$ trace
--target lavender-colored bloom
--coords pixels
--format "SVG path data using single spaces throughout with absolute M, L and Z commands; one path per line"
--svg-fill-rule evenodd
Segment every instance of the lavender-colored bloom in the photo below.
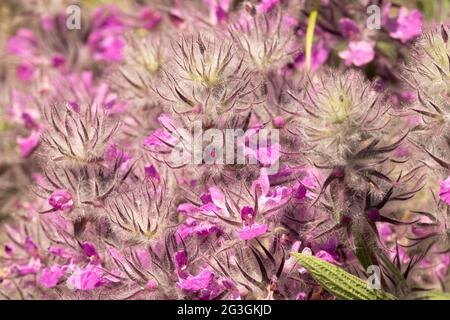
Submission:
M 51 195 L 49 199 L 49 203 L 54 209 L 63 211 L 65 210 L 69 210 L 74 207 L 74 202 L 71 194 L 66 190 L 62 189 L 59 189 L 54 191 Z
M 364 65 L 372 61 L 375 56 L 375 52 L 374 48 L 375 44 L 373 42 L 365 41 L 359 41 L 355 42 L 350 42 L 347 49 L 343 51 L 339 52 L 339 57 L 345 60 L 345 64 L 348 65 L 354 64 L 354 65 L 359 67 Z

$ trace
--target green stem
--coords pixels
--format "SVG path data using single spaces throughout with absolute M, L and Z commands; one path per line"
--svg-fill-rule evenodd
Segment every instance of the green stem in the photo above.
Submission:
M 310 69 L 311 65 L 311 57 L 312 47 L 314 35 L 314 31 L 316 23 L 318 12 L 318 11 L 320 4 L 320 0 L 315 0 L 313 6 L 312 10 L 310 14 L 308 24 L 306 36 L 306 65 L 308 70 Z

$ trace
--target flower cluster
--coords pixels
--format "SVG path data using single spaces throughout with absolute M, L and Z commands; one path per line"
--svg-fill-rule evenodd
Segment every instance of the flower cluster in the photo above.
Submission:
M 3 1 L 0 6 L 6 14 L 5 40 L 0 33 L 0 45 L 5 53 L 0 61 L 0 298 L 12 299 L 335 299 L 309 269 L 290 254 L 298 253 L 322 260 L 367 280 L 369 266 L 379 266 L 383 290 L 400 298 L 415 298 L 417 289 L 444 291 L 449 280 L 450 251 L 450 25 L 412 7 L 388 3 L 379 8 L 379 28 L 370 28 L 367 13 L 372 1 L 260 1 L 201 0 L 189 1 L 125 1 L 120 5 L 101 5 L 94 1 L 52 1 L 51 11 L 37 6 L 31 9 L 26 1 Z M 173 161 L 175 155 L 184 162 Z

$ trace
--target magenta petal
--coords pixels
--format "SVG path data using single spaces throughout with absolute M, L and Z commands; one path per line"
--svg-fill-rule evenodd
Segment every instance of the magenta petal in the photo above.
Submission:
M 67 279 L 67 283 L 70 288 L 81 290 L 91 290 L 96 288 L 106 283 L 108 281 L 103 278 L 103 272 L 101 268 L 97 266 L 93 265 L 89 265 L 84 268 L 77 267 L 70 277 Z
M 18 137 L 17 142 L 19 146 L 21 155 L 25 157 L 29 156 L 34 149 L 38 146 L 40 139 L 40 132 L 36 131 L 33 131 L 29 137 L 25 138 L 19 138 Z
M 249 240 L 257 237 L 267 232 L 268 227 L 267 224 L 253 224 L 252 226 L 243 228 L 243 229 L 239 231 L 239 235 L 242 240 Z
M 56 286 L 60 279 L 65 273 L 67 269 L 67 266 L 64 266 L 54 265 L 49 268 L 44 268 L 42 271 L 38 282 L 47 288 L 51 288 L 55 286 Z
M 214 274 L 208 270 L 204 268 L 202 272 L 195 276 L 190 275 L 187 277 L 183 279 L 179 279 L 178 285 L 181 289 L 194 292 L 202 290 L 207 288 L 214 279 Z
M 51 195 L 49 199 L 49 203 L 54 209 L 59 210 L 64 210 L 73 208 L 74 204 L 71 194 L 66 190 L 62 189 L 59 189 L 54 191 Z
M 440 199 L 444 201 L 446 204 L 450 205 L 450 176 L 446 179 L 440 182 L 440 189 L 439 193 Z

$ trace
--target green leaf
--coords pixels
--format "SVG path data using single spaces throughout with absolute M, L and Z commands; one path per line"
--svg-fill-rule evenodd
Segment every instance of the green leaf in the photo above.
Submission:
M 430 292 L 422 293 L 423 294 L 419 295 L 419 298 L 429 300 L 450 300 L 450 293 L 438 291 L 428 291 Z
M 370 288 L 365 281 L 332 264 L 313 256 L 300 253 L 292 253 L 292 255 L 312 276 L 320 285 L 339 299 L 348 300 L 395 300 L 396 297 L 383 291 Z
M 375 265 L 376 261 L 374 260 L 372 251 L 371 251 L 367 241 L 363 235 L 356 235 L 355 237 L 356 251 L 355 253 L 358 259 L 364 268 L 365 269 L 366 269 L 371 265 Z

